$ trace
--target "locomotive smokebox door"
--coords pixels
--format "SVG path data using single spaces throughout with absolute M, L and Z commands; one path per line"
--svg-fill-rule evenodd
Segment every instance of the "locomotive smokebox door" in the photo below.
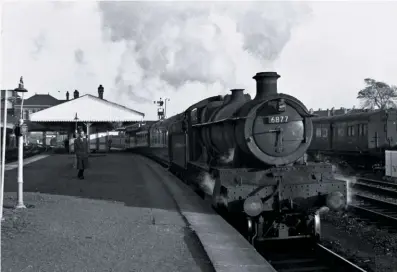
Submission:
M 292 107 L 286 107 L 284 99 L 276 101 L 270 101 L 264 104 L 257 112 L 257 117 L 253 125 L 253 129 L 252 133 L 253 139 L 260 150 L 268 155 L 278 157 L 290 155 L 298 149 L 302 142 L 305 132 L 304 124 L 302 116 Z

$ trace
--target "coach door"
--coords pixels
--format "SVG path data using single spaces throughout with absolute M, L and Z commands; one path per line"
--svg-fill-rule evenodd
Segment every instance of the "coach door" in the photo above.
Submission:
M 397 127 L 396 112 L 394 111 L 390 111 L 386 116 L 386 131 L 387 147 L 392 147 L 396 145 L 397 141 Z

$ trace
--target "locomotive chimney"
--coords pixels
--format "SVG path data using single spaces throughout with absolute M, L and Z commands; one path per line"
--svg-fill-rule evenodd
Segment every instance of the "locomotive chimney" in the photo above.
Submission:
M 256 89 L 256 96 L 253 100 L 259 100 L 263 99 L 267 96 L 270 95 L 277 94 L 277 81 L 280 76 L 275 72 L 262 72 L 258 73 L 252 78 L 256 80 L 257 91 Z

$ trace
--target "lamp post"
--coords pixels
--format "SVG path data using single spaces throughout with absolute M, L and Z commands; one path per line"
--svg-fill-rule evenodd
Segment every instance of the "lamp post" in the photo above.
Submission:
M 21 111 L 20 124 L 23 124 L 22 114 L 23 110 L 23 94 L 28 91 L 24 87 L 23 80 L 21 76 L 20 81 L 18 88 L 11 90 L 4 90 L 5 94 L 4 103 L 3 131 L 3 137 L 1 157 L 1 177 L 0 200 L 0 216 L 3 220 L 3 211 L 4 189 L 4 180 L 5 162 L 6 140 L 7 116 L 7 112 L 8 92 L 21 92 L 22 94 Z M 15 208 L 24 208 L 23 199 L 23 136 L 17 135 L 19 136 L 18 149 L 18 202 Z
M 78 119 L 77 112 L 76 112 L 74 120 L 75 120 L 75 131 L 77 134 L 77 125 Z M 77 138 L 77 135 L 76 136 Z
M 78 117 L 77 112 L 76 112 L 74 120 L 75 120 L 75 137 L 74 141 L 76 141 L 78 130 L 77 131 L 78 127 L 78 122 L 79 118 Z M 78 168 L 77 167 L 77 158 L 75 155 L 74 160 L 74 167 Z M 75 154 L 76 151 L 77 150 L 73 150 Z
M 21 108 L 23 105 L 23 93 L 28 91 L 24 87 L 23 83 L 23 79 L 21 76 L 20 81 L 18 88 L 11 90 L 4 90 L 5 94 L 4 102 L 3 133 L 3 139 L 1 151 L 1 171 L 0 206 L 0 213 L 1 221 L 3 220 L 3 211 L 4 189 L 4 184 L 5 158 L 6 138 L 7 116 L 7 108 L 8 96 L 7 98 L 8 91 L 15 92 L 22 92 L 22 101 Z M 22 154 L 23 148 L 23 143 L 19 145 L 19 162 L 18 181 L 18 185 L 21 185 L 21 186 L 18 186 L 18 203 L 17 208 L 21 208 L 26 207 L 23 205 L 22 190 L 23 192 L 22 185 L 22 167 L 23 153 Z M 1 223 L 0 224 L 0 271 L 1 269 Z M 19 141 L 23 141 L 23 137 L 21 137 Z M 21 110 L 22 113 L 22 107 Z
M 24 93 L 28 92 L 24 87 L 23 77 L 21 75 L 20 82 L 18 88 L 13 91 L 22 93 L 21 98 L 21 107 L 19 123 L 20 130 L 18 137 L 18 190 L 17 197 L 18 199 L 17 204 L 15 208 L 19 209 L 22 208 L 26 208 L 23 201 L 23 142 L 22 127 L 24 123 L 23 116 Z
M 8 94 L 9 90 L 2 90 L 5 94 L 4 101 L 4 105 L 3 126 L 3 133 L 1 151 L 1 189 L 0 195 L 1 193 L 0 200 L 0 217 L 2 221 L 3 219 L 3 209 L 4 189 L 4 181 L 5 163 L 6 139 L 7 119 L 7 110 Z

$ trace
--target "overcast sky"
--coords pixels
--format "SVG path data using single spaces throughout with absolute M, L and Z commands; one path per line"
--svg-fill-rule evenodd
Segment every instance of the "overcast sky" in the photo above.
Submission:
M 296 96 L 309 108 L 351 107 L 358 104 L 356 97 L 358 90 L 364 86 L 363 79 L 368 76 L 397 86 L 397 38 L 395 29 L 397 25 L 397 2 L 353 2 L 243 2 L 235 3 L 219 2 L 215 3 L 201 2 L 192 3 L 116 2 L 107 3 L 85 2 L 68 3 L 64 2 L 10 2 L 3 5 L 2 22 L 2 88 L 13 88 L 17 86 L 20 75 L 24 76 L 25 86 L 31 93 L 48 93 L 60 99 L 65 99 L 65 92 L 79 90 L 81 95 L 89 93 L 97 96 L 97 88 L 101 83 L 105 89 L 104 98 L 146 113 L 146 119 L 156 118 L 156 108 L 152 101 L 164 96 L 171 99 L 167 106 L 168 116 L 180 112 L 195 102 L 212 95 L 225 94 L 232 88 L 245 88 L 253 97 L 255 93 L 255 82 L 252 78 L 258 71 L 276 71 L 281 75 L 278 91 Z

